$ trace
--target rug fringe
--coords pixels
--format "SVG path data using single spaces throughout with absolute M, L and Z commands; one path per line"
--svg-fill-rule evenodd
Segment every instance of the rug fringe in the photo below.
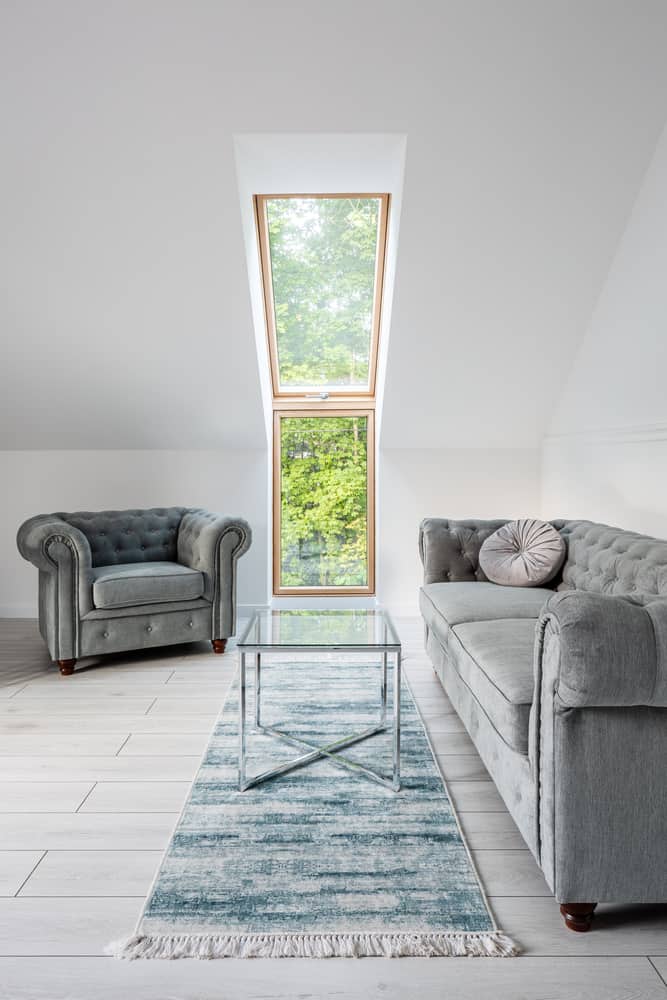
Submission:
M 398 933 L 234 935 L 137 935 L 111 944 L 105 951 L 114 957 L 124 959 L 160 959 L 281 958 L 338 958 L 383 957 L 390 958 L 413 957 L 514 957 L 519 954 L 519 949 L 512 940 L 500 931 L 485 933 L 426 933 L 402 934 Z

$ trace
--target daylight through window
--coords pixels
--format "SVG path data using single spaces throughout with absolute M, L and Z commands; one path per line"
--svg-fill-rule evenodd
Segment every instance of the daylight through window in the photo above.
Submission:
M 389 196 L 376 194 L 290 196 L 256 196 L 256 206 L 274 406 L 274 593 L 279 594 L 374 593 L 374 405 Z

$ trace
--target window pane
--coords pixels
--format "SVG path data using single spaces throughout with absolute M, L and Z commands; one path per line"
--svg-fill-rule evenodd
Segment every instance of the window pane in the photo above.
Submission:
M 266 201 L 272 276 L 280 390 L 321 389 L 368 390 L 380 203 L 379 198 L 273 198 Z
M 280 421 L 281 523 L 280 554 L 281 587 L 365 587 L 368 583 L 367 560 L 367 509 L 368 418 L 364 416 L 342 417 L 282 417 Z

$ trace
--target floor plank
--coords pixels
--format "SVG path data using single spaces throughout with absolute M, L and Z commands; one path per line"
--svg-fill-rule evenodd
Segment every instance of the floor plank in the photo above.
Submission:
M 219 700 L 212 698 L 180 696 L 176 698 L 172 696 L 166 697 L 161 696 L 156 698 L 147 714 L 154 716 L 161 716 L 171 715 L 180 716 L 181 714 L 198 715 L 216 718 L 219 714 L 221 705 Z
M 480 758 L 475 755 L 459 756 L 449 755 L 436 755 L 437 763 L 446 782 L 461 781 L 489 781 L 489 775 Z
M 651 956 L 651 960 L 654 967 L 664 983 L 667 985 L 667 957 Z
M 80 733 L 169 733 L 196 733 L 210 734 L 215 723 L 215 718 L 189 715 L 149 716 L 143 714 L 127 715 L 119 714 L 89 715 L 74 715 L 63 713 L 51 714 L 47 710 L 41 714 L 29 713 L 18 717 L 0 719 L 0 728 L 5 735 L 16 733 L 37 734 L 41 733 L 68 734 L 74 731 Z
M 41 756 L 52 753 L 60 756 L 79 755 L 87 756 L 116 755 L 130 735 L 129 731 L 122 734 L 97 734 L 83 735 L 79 733 L 61 734 L 23 734 L 17 733 L 0 735 L 0 755 Z
M 473 850 L 490 849 L 509 850 L 524 850 L 526 845 L 509 813 L 505 812 L 461 812 L 457 813 L 470 849 Z
M 190 790 L 190 782 L 153 781 L 97 782 L 81 807 L 80 812 L 115 813 L 135 813 L 140 812 L 179 813 Z
M 0 1000 L 119 1000 L 122 996 L 137 1000 L 293 1000 L 452 1000 L 665 1000 L 667 992 L 654 967 L 646 958 L 527 958 L 514 961 L 502 959 L 420 959 L 391 961 L 379 959 L 319 961 L 298 960 L 199 962 L 194 960 L 174 962 L 148 961 L 125 962 L 94 958 L 44 958 L 27 961 L 9 958 L 0 960 Z
M 508 813 L 503 801 L 491 780 L 474 782 L 468 781 L 449 781 L 449 791 L 455 807 L 458 811 L 475 812 L 493 812 Z
M 0 785 L 0 812 L 5 813 L 17 812 L 22 813 L 47 812 L 75 812 L 93 788 L 93 782 L 59 781 L 44 782 L 2 781 Z
M 0 757 L 0 780 L 40 781 L 47 778 L 97 781 L 106 779 L 133 780 L 184 780 L 193 778 L 199 765 L 199 756 L 175 757 L 124 757 L 120 756 L 84 758 L 55 756 L 51 757 Z
M 145 897 L 153 879 L 162 855 L 162 851 L 118 850 L 84 850 L 62 851 L 53 850 L 48 852 L 18 894 L 22 897 L 75 897 L 98 896 L 121 897 Z
M 5 813 L 0 822 L 0 850 L 7 851 L 26 849 L 47 851 L 109 850 L 113 849 L 127 851 L 164 850 L 169 843 L 178 815 L 178 810 L 171 813 L 152 813 L 134 812 L 116 816 L 111 824 L 106 814 L 80 811 L 76 813 Z
M 61 712 L 68 715 L 82 715 L 88 717 L 94 715 L 115 714 L 144 715 L 151 709 L 157 699 L 153 696 L 137 697 L 129 695 L 124 698 L 107 698 L 103 692 L 96 694 L 88 689 L 84 691 L 75 691 L 67 695 L 50 698 L 22 698 L 23 692 L 11 699 L 0 701 L 0 731 L 4 726 L 5 720 L 27 716 L 31 717 L 40 712 L 47 712 L 55 717 Z
M 490 896 L 490 903 L 499 926 L 519 941 L 526 955 L 570 955 L 575 956 L 642 955 L 647 952 L 667 957 L 667 906 L 599 904 L 591 931 L 584 934 L 573 933 L 566 928 L 557 904 L 552 898 L 529 897 L 515 898 Z
M 105 948 L 110 942 L 127 936 L 135 926 L 144 900 L 135 897 L 105 898 L 34 898 L 19 896 L 14 899 L 0 899 L 0 956 L 66 956 L 75 953 L 79 956 L 95 955 L 103 957 Z
M 477 751 L 471 739 L 464 733 L 435 733 L 429 733 L 433 748 L 438 756 L 454 754 L 455 755 L 472 755 L 477 756 Z
M 202 755 L 208 744 L 210 738 L 208 733 L 194 734 L 135 734 L 131 735 L 120 751 L 121 756 L 177 756 Z
M 10 851 L 0 850 L 0 896 L 14 896 L 19 890 L 43 857 L 43 851 L 17 849 Z
M 501 850 L 477 850 L 473 852 L 473 857 L 483 885 L 488 896 L 546 896 L 551 899 L 552 895 L 541 872 L 535 863 L 531 853 L 526 849 L 513 851 Z

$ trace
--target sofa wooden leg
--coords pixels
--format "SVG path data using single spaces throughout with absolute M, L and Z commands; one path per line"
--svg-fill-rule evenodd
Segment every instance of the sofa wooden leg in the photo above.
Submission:
M 597 903 L 564 903 L 560 905 L 560 911 L 568 929 L 578 932 L 589 932 Z
M 66 676 L 71 676 L 74 672 L 74 668 L 76 663 L 76 659 L 62 659 L 57 661 L 61 675 Z
M 226 645 L 227 639 L 213 639 L 212 642 L 213 651 L 217 654 L 221 654 L 225 652 Z

